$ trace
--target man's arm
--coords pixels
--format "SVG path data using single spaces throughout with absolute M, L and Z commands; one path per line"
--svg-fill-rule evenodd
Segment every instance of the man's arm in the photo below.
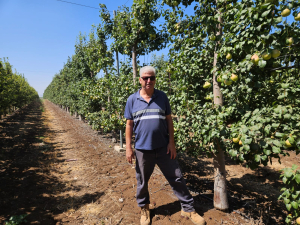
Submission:
M 170 154 L 171 159 L 175 159 L 177 155 L 175 146 L 174 135 L 174 128 L 172 119 L 171 114 L 169 115 L 167 115 L 166 118 L 168 128 L 169 136 L 169 143 L 167 149 L 167 154 L 171 153 Z
M 133 120 L 127 120 L 126 125 L 126 130 L 125 134 L 126 138 L 126 158 L 128 162 L 132 164 L 132 159 L 136 158 L 134 156 L 133 150 L 131 146 L 132 145 L 131 141 L 132 143 L 133 126 Z

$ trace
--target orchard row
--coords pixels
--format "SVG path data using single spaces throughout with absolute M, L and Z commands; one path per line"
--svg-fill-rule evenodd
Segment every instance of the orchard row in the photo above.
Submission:
M 163 48 L 169 44 L 168 60 L 155 56 L 151 63 L 157 68 L 157 88 L 166 92 L 170 100 L 174 118 L 176 143 L 179 150 L 195 156 L 204 155 L 215 158 L 215 180 L 218 184 L 213 192 L 219 196 L 214 202 L 215 207 L 224 210 L 229 208 L 226 191 L 225 155 L 254 169 L 288 155 L 289 151 L 295 151 L 298 155 L 300 148 L 300 47 L 299 0 L 282 1 L 272 0 L 203 0 L 197 1 L 191 0 L 163 1 L 161 6 L 156 0 L 134 0 L 132 8 L 124 7 L 114 16 L 110 14 L 105 5 L 101 4 L 100 16 L 103 22 L 86 38 L 80 35 L 75 48 L 75 53 L 68 61 L 64 67 L 55 77 L 44 93 L 44 97 L 86 117 L 94 129 L 108 131 L 124 130 L 125 122 L 123 116 L 125 104 L 129 95 L 138 90 L 137 72 L 140 66 L 137 60 L 138 56 Z M 290 214 L 285 221 L 289 223 L 299 216 L 300 192 L 295 188 L 300 182 L 297 170 L 294 168 L 284 173 L 286 188 L 283 199 Z M 120 75 L 114 67 L 113 51 L 129 56 L 132 60 L 132 65 L 126 62 L 121 63 Z M 166 20 L 161 26 L 154 26 L 158 20 Z M 103 78 L 95 78 L 99 70 L 103 73 Z M 112 46 L 107 46 L 107 39 L 113 40 Z
M 28 104 L 34 100 L 38 98 L 38 95 L 34 88 L 31 87 L 26 80 L 23 75 L 17 73 L 12 71 L 12 66 L 6 59 L 0 60 L 0 116 L 8 113 L 12 111 L 16 108 L 20 108 Z

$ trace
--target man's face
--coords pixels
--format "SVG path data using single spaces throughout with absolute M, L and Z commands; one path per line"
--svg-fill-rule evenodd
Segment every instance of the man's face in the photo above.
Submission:
M 153 72 L 146 72 L 144 73 L 143 73 L 141 77 L 140 76 L 139 81 L 143 89 L 149 90 L 154 89 L 155 82 L 156 80 L 155 81 L 155 76 Z

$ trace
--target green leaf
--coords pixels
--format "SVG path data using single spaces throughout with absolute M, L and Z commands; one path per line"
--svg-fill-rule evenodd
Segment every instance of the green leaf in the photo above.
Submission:
M 292 170 L 295 170 L 299 167 L 295 164 L 292 165 Z
M 266 66 L 267 62 L 264 60 L 260 60 L 258 64 L 259 68 L 264 68 Z
M 292 194 L 292 198 L 295 199 L 298 197 L 298 194 L 294 195 L 296 194 Z
M 282 138 L 284 135 L 284 133 L 277 132 L 276 131 L 275 136 L 278 137 Z M 278 125 L 279 125 L 279 124 L 278 123 Z
M 239 155 L 239 159 L 242 163 L 244 160 L 243 154 L 241 154 Z
M 269 124 L 266 126 L 265 126 L 264 130 L 266 134 L 269 134 L 271 129 L 271 125 Z
M 268 15 L 271 11 L 271 10 L 272 9 L 268 10 L 263 13 L 262 12 L 262 17 L 264 17 Z
M 294 209 L 298 209 L 298 203 L 294 201 L 292 202 L 291 203 L 291 204 Z
M 250 151 L 250 146 L 248 145 L 243 145 L 244 150 L 249 151 Z
M 287 181 L 287 178 L 285 177 L 283 177 L 282 180 L 285 185 Z
M 295 180 L 299 185 L 300 183 L 300 174 L 296 174 L 294 180 L 295 178 Z
M 286 204 L 286 207 L 289 212 L 291 208 L 291 204 Z
M 267 149 L 264 149 L 263 151 L 266 155 L 270 155 L 271 153 L 271 151 Z
M 236 157 L 237 155 L 237 151 L 235 150 L 230 150 L 229 153 L 231 157 Z
M 278 17 L 274 19 L 274 21 L 277 25 L 277 23 L 281 23 L 282 21 L 282 17 Z
M 251 144 L 252 140 L 252 138 L 248 138 L 244 140 L 243 143 L 243 144 L 247 145 Z
M 286 168 L 284 172 L 284 176 L 289 178 L 290 177 L 293 175 L 293 172 L 291 168 Z
M 254 159 L 256 162 L 260 162 L 260 155 L 256 154 Z
M 273 140 L 273 144 L 274 144 L 278 147 L 282 147 L 282 143 L 281 145 L 280 141 L 276 140 Z
M 266 161 L 268 157 L 266 155 L 262 155 L 264 156 L 261 156 L 261 160 L 264 161 Z
M 281 152 L 280 148 L 273 146 L 272 149 L 273 153 L 278 154 Z
M 289 204 L 290 202 L 291 201 L 287 198 L 283 198 L 285 199 L 283 200 L 285 204 Z

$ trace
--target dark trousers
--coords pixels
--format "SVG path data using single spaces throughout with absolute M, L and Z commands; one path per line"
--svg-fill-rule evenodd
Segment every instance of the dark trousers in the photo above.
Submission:
M 191 195 L 188 190 L 184 179 L 183 178 L 177 159 L 170 159 L 170 154 L 167 154 L 167 147 L 165 147 L 152 150 L 135 150 L 136 162 L 136 169 L 137 189 L 137 193 L 136 197 L 139 208 L 145 205 L 150 203 L 149 197 L 148 186 L 148 182 L 154 170 L 155 164 L 157 164 L 163 174 L 168 181 L 173 190 L 174 193 L 178 198 L 181 204 L 181 208 L 186 212 L 190 212 L 194 211 L 193 203 L 194 203 L 193 197 Z

